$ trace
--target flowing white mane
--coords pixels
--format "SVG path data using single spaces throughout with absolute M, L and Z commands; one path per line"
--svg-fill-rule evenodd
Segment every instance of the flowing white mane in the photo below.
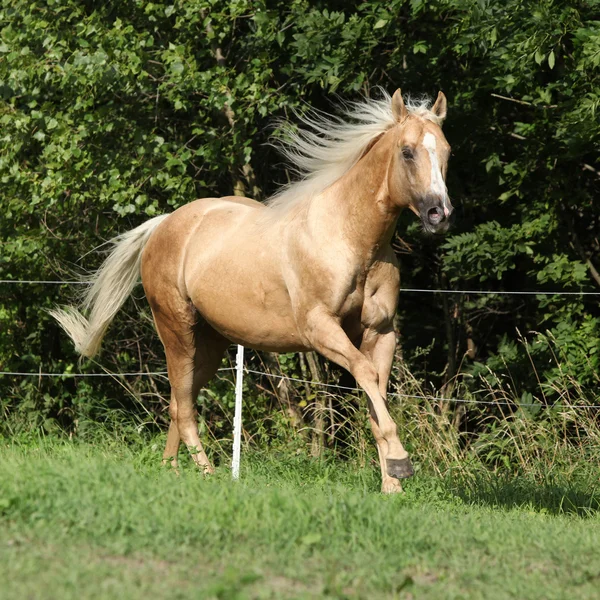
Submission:
M 292 167 L 292 171 L 299 179 L 295 182 L 284 186 L 266 202 L 271 216 L 282 216 L 302 201 L 318 194 L 335 182 L 357 162 L 371 142 L 378 136 L 393 127 L 397 122 L 392 112 L 391 97 L 388 93 L 382 90 L 382 97 L 378 99 L 366 98 L 362 101 L 343 104 L 343 117 L 338 117 L 312 109 L 299 117 L 300 123 L 306 127 L 297 130 L 290 122 L 279 123 L 285 139 L 275 144 Z M 418 99 L 405 98 L 405 103 L 409 112 L 423 117 L 437 124 L 441 124 L 441 119 L 431 111 L 431 100 L 425 96 Z

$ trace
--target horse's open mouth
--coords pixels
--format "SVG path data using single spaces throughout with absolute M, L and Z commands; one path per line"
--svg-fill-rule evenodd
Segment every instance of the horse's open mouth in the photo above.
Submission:
M 442 234 L 448 232 L 452 210 L 446 211 L 444 205 L 436 201 L 431 201 L 421 204 L 420 213 L 423 226 L 426 232 L 433 234 Z
M 432 225 L 437 226 L 443 220 L 444 216 L 443 212 L 442 212 L 441 208 L 437 207 L 433 207 L 427 210 L 427 216 L 428 220 Z

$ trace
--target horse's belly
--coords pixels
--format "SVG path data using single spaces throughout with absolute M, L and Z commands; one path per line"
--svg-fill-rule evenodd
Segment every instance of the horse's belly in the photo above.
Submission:
M 213 327 L 232 342 L 259 350 L 278 352 L 286 352 L 301 351 L 306 349 L 299 336 L 295 322 L 291 314 L 291 306 L 287 312 L 281 302 L 263 303 L 246 290 L 241 290 L 234 285 L 211 286 L 210 282 L 204 281 L 192 297 L 192 301 L 204 319 Z

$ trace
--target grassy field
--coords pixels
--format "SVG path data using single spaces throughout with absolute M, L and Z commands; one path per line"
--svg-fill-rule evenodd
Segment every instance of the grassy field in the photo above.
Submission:
M 572 475 L 569 481 L 534 482 L 524 478 L 502 480 L 492 475 L 455 472 L 442 477 L 420 474 L 406 483 L 404 496 L 386 497 L 379 494 L 377 469 L 328 459 L 315 460 L 301 455 L 245 455 L 241 481 L 233 484 L 225 467 L 208 480 L 184 464 L 180 476 L 159 466 L 160 440 L 141 445 L 105 442 L 95 445 L 56 441 L 17 444 L 4 441 L 0 457 L 0 595 L 4 600 L 20 598 L 419 598 L 598 598 L 600 587 L 600 526 L 599 499 L 593 477 Z

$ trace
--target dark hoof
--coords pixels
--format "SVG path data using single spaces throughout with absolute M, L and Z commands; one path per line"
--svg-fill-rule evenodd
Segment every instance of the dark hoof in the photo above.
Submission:
M 387 474 L 392 477 L 399 479 L 402 479 L 410 477 L 414 474 L 413 468 L 410 459 L 407 457 L 402 459 L 387 459 L 386 462 Z

